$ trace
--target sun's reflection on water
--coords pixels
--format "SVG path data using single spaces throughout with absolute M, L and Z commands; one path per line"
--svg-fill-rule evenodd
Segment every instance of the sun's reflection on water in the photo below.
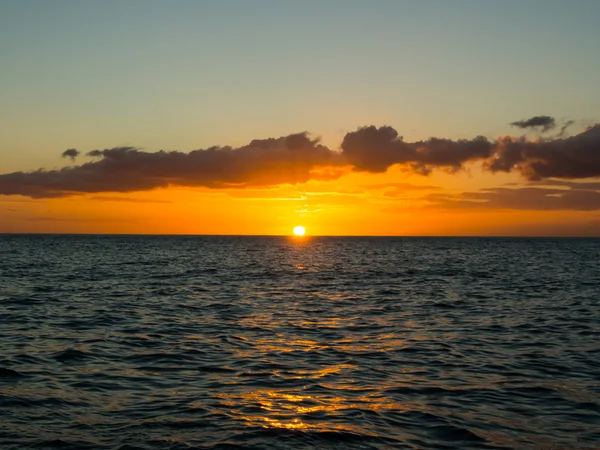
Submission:
M 390 410 L 401 411 L 407 408 L 380 395 L 365 395 L 352 398 L 340 395 L 320 394 L 291 394 L 283 391 L 270 389 L 260 389 L 238 393 L 221 393 L 216 396 L 220 399 L 220 405 L 225 408 L 228 415 L 243 421 L 249 426 L 268 428 L 280 428 L 305 430 L 356 431 L 365 432 L 364 428 L 347 424 L 336 423 L 335 417 L 342 416 L 350 410 L 361 412 L 374 412 Z

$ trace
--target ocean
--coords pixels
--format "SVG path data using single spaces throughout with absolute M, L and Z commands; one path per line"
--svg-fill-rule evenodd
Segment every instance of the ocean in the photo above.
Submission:
M 600 449 L 600 239 L 311 237 L 300 239 L 281 237 L 157 236 L 1 235 L 0 244 L 0 449 L 121 449 L 417 449 Z

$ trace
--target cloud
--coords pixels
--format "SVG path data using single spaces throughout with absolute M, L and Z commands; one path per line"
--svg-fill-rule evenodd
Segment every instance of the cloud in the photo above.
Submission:
M 555 119 L 549 116 L 535 116 L 528 119 L 512 122 L 511 125 L 522 129 L 529 128 L 534 128 L 541 127 L 542 131 L 547 131 L 554 128 L 556 126 Z
M 80 153 L 77 149 L 71 148 L 64 151 L 61 156 L 64 158 L 68 157 L 69 158 L 73 161 L 75 161 L 76 158 Z
M 547 178 L 565 178 L 570 179 L 600 177 L 600 123 L 577 135 L 566 138 L 558 137 L 543 139 L 529 140 L 524 137 L 513 137 L 507 136 L 491 141 L 482 136 L 471 139 L 454 140 L 437 138 L 412 143 L 404 141 L 393 128 L 385 126 L 378 128 L 373 126 L 361 128 L 346 135 L 342 143 L 342 155 L 346 161 L 353 166 L 353 170 L 377 173 L 385 172 L 393 164 L 402 164 L 411 172 L 426 175 L 436 168 L 452 172 L 460 171 L 468 162 L 483 161 L 485 170 L 492 172 L 516 172 L 531 180 L 539 180 Z M 530 122 L 533 118 L 523 122 Z
M 148 152 L 132 147 L 118 147 L 87 152 L 92 161 L 59 169 L 0 174 L 0 195 L 20 195 L 35 198 L 48 198 L 90 193 L 143 191 L 172 186 L 218 188 L 270 187 L 285 184 L 293 185 L 314 180 L 336 180 L 351 171 L 359 172 L 382 173 L 394 165 L 401 165 L 406 172 L 426 175 L 437 169 L 452 173 L 463 170 L 469 163 L 481 162 L 484 169 L 490 172 L 516 172 L 533 181 L 548 179 L 571 179 L 600 177 L 600 124 L 568 138 L 558 137 L 530 140 L 523 136 L 518 138 L 506 136 L 493 141 L 481 136 L 470 139 L 454 140 L 434 137 L 423 141 L 407 142 L 390 126 L 367 126 L 345 134 L 340 151 L 329 149 L 305 132 L 277 138 L 255 140 L 240 148 L 216 147 L 188 152 L 170 151 Z M 547 115 L 516 122 L 526 126 L 548 126 L 555 121 Z M 75 149 L 68 149 L 62 155 L 73 159 L 81 153 Z
M 433 194 L 426 198 L 436 207 L 455 208 L 484 208 L 548 211 L 555 210 L 590 211 L 600 210 L 600 192 L 596 190 L 574 189 L 555 189 L 532 187 L 516 188 L 518 189 L 502 188 L 487 189 L 475 192 L 465 192 L 457 195 Z
M 281 189 L 253 189 L 233 190 L 229 191 L 226 195 L 231 198 L 247 200 L 279 201 L 302 201 L 307 199 L 306 195 L 296 191 L 293 189 L 283 189 L 283 193 Z
M 116 202 L 139 203 L 154 203 L 169 204 L 174 202 L 166 200 L 141 199 L 127 197 L 107 196 L 93 196 L 88 199 L 90 200 L 104 202 Z
M 566 121 L 561 128 L 560 132 L 558 133 L 557 137 L 563 137 L 567 129 L 575 123 L 575 121 L 571 120 Z
M 533 186 L 557 186 L 568 187 L 572 189 L 595 190 L 600 191 L 600 181 L 596 182 L 583 182 L 579 181 L 577 182 L 562 180 L 550 179 L 545 180 L 533 181 L 532 180 L 529 184 Z
M 213 188 L 268 186 L 287 183 L 291 184 L 302 183 L 311 179 L 329 178 L 330 174 L 312 173 L 313 169 L 329 166 L 340 166 L 339 154 L 319 144 L 318 140 L 309 138 L 307 132 L 274 139 L 254 140 L 246 146 L 234 149 L 230 147 L 217 147 L 185 153 L 177 151 L 146 152 L 132 147 L 120 147 L 102 150 L 93 150 L 87 154 L 98 159 L 81 165 L 54 170 L 39 170 L 31 172 L 17 172 L 0 175 L 0 194 L 9 195 L 19 194 L 35 198 L 58 197 L 81 193 L 126 192 L 149 190 L 173 185 L 190 187 L 201 186 Z
M 531 180 L 541 180 L 547 178 L 568 178 L 573 179 L 595 177 L 600 176 L 600 124 L 587 128 L 583 133 L 567 138 L 544 139 L 529 141 L 523 138 L 503 137 L 496 142 L 494 154 L 486 162 L 485 167 L 492 172 L 519 172 L 525 177 Z
M 3 203 L 38 203 L 41 201 L 39 200 L 18 198 L 4 197 L 0 196 L 0 204 Z
M 401 197 L 405 198 L 414 197 L 415 193 L 422 191 L 440 190 L 441 188 L 437 186 L 427 185 L 415 185 L 408 183 L 393 183 L 383 183 L 364 185 L 363 187 L 370 191 L 383 190 L 382 197 L 390 197 L 397 198 Z
M 89 222 L 98 223 L 113 223 L 116 219 L 109 217 L 89 217 L 91 218 L 68 216 L 61 217 L 47 216 L 43 216 L 40 215 L 36 216 L 32 216 L 26 217 L 19 219 L 28 222 L 64 222 L 71 223 L 80 222 L 85 223 Z M 144 221 L 138 219 L 134 219 L 118 217 L 118 221 L 121 223 L 140 223 Z
M 462 169 L 464 164 L 470 161 L 489 157 L 493 148 L 493 144 L 481 135 L 469 141 L 464 139 L 455 141 L 449 139 L 431 138 L 426 141 L 420 141 L 412 143 L 405 142 L 393 127 L 385 126 L 378 128 L 374 126 L 368 126 L 346 134 L 341 145 L 342 154 L 347 162 L 352 165 L 355 171 L 363 171 L 375 173 L 385 172 L 389 167 L 395 164 L 406 164 L 411 171 L 423 174 L 429 174 L 433 168 L 441 168 L 454 172 Z
M 371 190 L 379 190 L 393 188 L 400 190 L 433 190 L 442 189 L 438 186 L 424 185 L 416 185 L 409 183 L 397 182 L 399 183 L 389 182 L 387 183 L 382 183 L 368 184 L 362 185 L 363 188 Z
M 584 221 L 579 220 L 568 223 L 547 222 L 527 223 L 502 224 L 485 229 L 485 235 L 510 236 L 528 236 L 577 237 L 600 237 L 600 220 Z

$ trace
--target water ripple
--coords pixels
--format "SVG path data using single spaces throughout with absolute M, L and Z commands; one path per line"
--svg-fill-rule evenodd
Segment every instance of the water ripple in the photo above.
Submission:
M 600 309 L 600 239 L 484 239 L 314 238 L 188 237 L 24 236 L 0 236 L 0 412 L 0 443 L 3 449 L 231 449 L 314 448 L 501 449 L 597 449 L 600 441 Z

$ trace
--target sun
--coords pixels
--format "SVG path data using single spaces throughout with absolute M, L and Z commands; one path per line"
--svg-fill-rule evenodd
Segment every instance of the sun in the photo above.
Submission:
M 293 230 L 293 234 L 296 236 L 304 236 L 306 231 L 304 227 L 302 226 L 296 226 Z

